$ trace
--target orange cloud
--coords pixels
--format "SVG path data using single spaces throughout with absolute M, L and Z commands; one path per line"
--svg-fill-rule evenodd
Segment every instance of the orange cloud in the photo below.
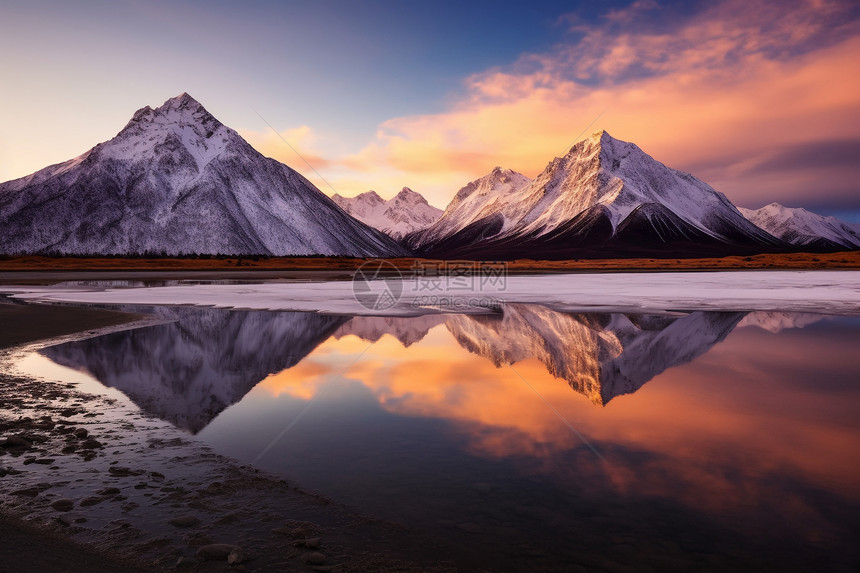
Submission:
M 262 154 L 304 171 L 308 164 L 318 170 L 331 166 L 331 162 L 323 157 L 314 149 L 318 139 L 309 126 L 302 125 L 298 127 L 276 132 L 270 129 L 263 132 L 244 130 L 239 134 Z
M 381 125 L 374 139 L 359 152 L 338 161 L 340 165 L 384 181 L 405 181 L 424 190 L 432 202 L 443 206 L 460 186 L 501 164 L 534 177 L 551 158 L 563 154 L 581 133 L 604 128 L 617 137 L 635 142 L 657 159 L 700 176 L 740 204 L 754 206 L 773 199 L 795 202 L 820 194 L 838 201 L 856 201 L 856 187 L 849 183 L 860 178 L 860 165 L 846 160 L 838 168 L 817 169 L 813 160 L 789 177 L 767 166 L 775 156 L 798 151 L 816 142 L 860 139 L 860 75 L 849 73 L 860 59 L 860 35 L 855 24 L 838 22 L 847 5 L 841 2 L 800 2 L 790 8 L 731 0 L 715 6 L 667 31 L 639 25 L 639 18 L 655 8 L 644 2 L 611 14 L 605 26 L 587 29 L 582 40 L 546 54 L 526 55 L 509 68 L 489 70 L 466 79 L 464 95 L 446 112 L 390 119 Z

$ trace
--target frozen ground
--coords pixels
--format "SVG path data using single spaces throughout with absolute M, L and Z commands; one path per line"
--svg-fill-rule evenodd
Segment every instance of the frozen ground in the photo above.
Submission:
M 108 288 L 96 286 L 0 287 L 0 293 L 13 293 L 16 298 L 39 301 L 115 304 L 192 305 L 234 308 L 310 311 L 362 315 L 412 315 L 430 312 L 483 312 L 499 303 L 538 303 L 560 310 L 599 310 L 642 311 L 703 310 L 806 312 L 860 315 L 860 271 L 734 271 L 730 272 L 657 273 L 619 273 L 512 276 L 482 282 L 480 278 L 449 277 L 385 280 L 358 283 L 345 281 L 243 284 L 197 284 L 142 288 Z M 384 304 L 376 304 L 379 295 L 386 295 Z

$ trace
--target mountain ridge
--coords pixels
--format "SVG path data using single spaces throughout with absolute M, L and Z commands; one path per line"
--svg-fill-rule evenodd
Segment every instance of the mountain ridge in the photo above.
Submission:
M 410 233 L 421 230 L 434 223 L 441 215 L 443 211 L 429 204 L 423 196 L 408 187 L 403 187 L 395 196 L 388 200 L 383 199 L 375 191 L 371 190 L 349 198 L 336 194 L 332 196 L 332 200 L 346 212 L 364 223 L 385 233 L 393 238 L 398 240 Z
M 602 256 L 716 256 L 786 251 L 790 246 L 749 222 L 725 196 L 692 175 L 668 167 L 652 158 L 634 144 L 615 139 L 603 129 L 576 144 L 562 157 L 554 158 L 536 178 L 510 187 L 493 198 L 496 212 L 479 211 L 482 219 L 458 213 L 471 193 L 461 190 L 437 223 L 425 232 L 408 235 L 404 243 L 426 256 L 477 258 L 547 258 L 554 259 Z M 428 238 L 429 230 L 444 230 Z
M 856 249 L 860 248 L 860 234 L 849 225 L 833 217 L 826 217 L 801 208 L 790 208 L 774 202 L 759 209 L 751 209 L 739 208 L 739 210 L 748 220 L 777 237 L 794 245 L 816 249 L 829 250 Z
M 348 216 L 298 172 L 256 151 L 238 133 L 222 124 L 186 92 L 155 108 L 141 107 L 116 136 L 75 158 L 0 185 L 0 224 L 6 229 L 0 241 L 0 252 L 8 254 L 56 253 L 61 254 L 128 254 L 161 253 L 170 254 L 398 256 L 406 251 L 387 236 Z

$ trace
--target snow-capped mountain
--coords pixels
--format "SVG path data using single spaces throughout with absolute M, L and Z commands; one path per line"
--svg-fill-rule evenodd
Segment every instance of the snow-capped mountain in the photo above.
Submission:
M 482 238 L 484 232 L 495 234 L 501 229 L 509 227 L 516 216 L 517 205 L 510 200 L 516 192 L 531 183 L 530 178 L 511 170 L 496 167 L 488 174 L 468 184 L 459 190 L 437 221 L 422 231 L 413 234 L 406 240 L 409 246 L 419 249 L 432 245 L 438 248 L 447 242 L 454 243 Z
M 188 94 L 183 94 L 154 109 L 147 106 L 137 111 L 118 135 L 74 159 L 48 167 L 26 177 L 0 184 L 0 253 L 54 252 L 71 254 L 182 253 L 237 254 L 391 256 L 404 252 L 393 240 L 347 215 L 294 169 L 262 155 L 233 130 L 223 125 Z
M 751 222 L 775 236 L 794 245 L 815 249 L 832 250 L 855 249 L 860 248 L 860 235 L 847 224 L 833 217 L 825 217 L 801 208 L 789 208 L 777 203 L 772 203 L 756 210 L 740 208 L 740 212 Z
M 429 204 L 423 196 L 407 187 L 403 188 L 397 195 L 387 201 L 383 199 L 374 191 L 369 191 L 350 198 L 343 197 L 338 194 L 332 195 L 332 200 L 348 213 L 366 224 L 383 232 L 396 239 L 401 239 L 407 234 L 423 229 L 437 221 L 442 214 L 442 210 Z
M 571 258 L 596 255 L 604 256 L 635 255 L 665 256 L 734 254 L 785 250 L 788 245 L 747 221 L 726 197 L 692 175 L 668 167 L 650 157 L 634 144 L 615 139 L 603 130 L 576 144 L 564 157 L 554 159 L 539 176 L 525 186 L 513 185 L 499 196 L 477 221 L 467 216 L 466 202 L 455 200 L 437 224 L 424 232 L 406 237 L 407 244 L 430 256 L 501 258 Z M 458 222 L 446 236 L 425 237 L 433 229 L 442 227 L 448 220 Z M 473 221 L 463 226 L 460 221 Z

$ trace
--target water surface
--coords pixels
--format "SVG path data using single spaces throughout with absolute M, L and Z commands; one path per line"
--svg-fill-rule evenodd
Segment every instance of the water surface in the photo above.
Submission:
M 359 510 L 443 537 L 461 564 L 498 570 L 569 570 L 575 565 L 608 569 L 623 564 L 660 569 L 851 569 L 859 563 L 853 540 L 860 523 L 860 318 L 768 313 L 570 314 L 535 305 L 508 305 L 491 315 L 429 315 L 408 318 L 354 317 L 292 312 L 240 311 L 183 307 L 141 308 L 175 322 L 55 346 L 30 359 L 27 368 L 44 369 L 49 362 L 85 371 L 103 385 L 120 391 L 141 408 L 193 434 L 218 451 L 278 473 Z

